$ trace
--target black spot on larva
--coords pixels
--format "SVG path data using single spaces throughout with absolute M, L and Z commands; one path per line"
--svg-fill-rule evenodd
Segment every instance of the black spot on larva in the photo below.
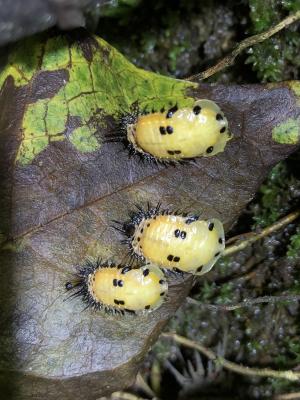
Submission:
M 174 155 L 174 151 L 168 150 L 167 149 L 167 153 L 170 155 Z
M 201 107 L 198 105 L 194 107 L 193 110 L 194 114 L 196 115 L 200 114 L 201 110 Z
M 221 238 L 219 238 L 218 242 L 221 244 L 223 244 L 223 239 Z
M 166 130 L 168 134 L 172 134 L 173 132 L 173 127 L 169 126 L 168 127 L 167 125 Z
M 138 243 L 140 241 L 140 237 L 138 237 L 137 239 Z
M 149 273 L 149 269 L 145 269 L 143 272 L 143 276 L 145 276 L 146 277 Z
M 126 312 L 134 315 L 137 313 L 133 310 L 132 310 L 125 308 L 124 311 L 126 311 Z
M 171 118 L 173 115 L 178 109 L 177 105 L 175 105 L 175 106 L 169 109 L 166 115 L 166 118 Z
M 129 267 L 124 267 L 121 272 L 121 274 L 125 274 L 131 270 L 131 267 L 127 266 Z
M 160 281 L 159 279 L 159 284 L 163 285 L 164 283 L 165 285 L 165 280 L 161 279 Z
M 218 257 L 220 254 L 220 252 L 217 252 L 215 255 L 215 257 Z
M 65 285 L 66 290 L 71 290 L 73 288 L 73 284 L 71 282 L 67 282 Z
M 206 153 L 208 153 L 208 154 L 212 152 L 213 152 L 213 146 L 211 146 L 207 148 Z
M 208 228 L 211 232 L 214 228 L 214 223 L 210 222 L 212 223 L 209 223 Z
M 220 129 L 220 133 L 224 133 L 226 131 L 226 127 L 225 126 Z
M 222 115 L 219 113 L 217 114 L 216 115 L 216 120 L 218 120 L 219 121 L 224 119 Z
M 150 223 L 148 223 L 147 226 L 148 228 L 150 225 Z
M 125 302 L 122 300 L 120 300 L 114 299 L 114 303 L 117 305 L 125 305 Z
M 95 274 L 93 277 L 93 281 L 95 281 Z
M 174 271 L 178 273 L 182 273 L 182 271 L 178 268 L 174 267 L 173 270 Z
M 176 229 L 174 232 L 175 237 L 178 238 L 179 237 L 181 232 L 180 231 L 179 229 Z
M 181 151 L 179 150 L 175 150 L 174 153 L 177 154 L 181 154 Z
M 198 220 L 200 218 L 197 216 L 190 216 L 192 217 L 188 217 L 185 222 L 186 224 L 190 224 Z
M 146 310 L 150 309 L 150 305 L 146 305 L 145 308 Z
M 117 287 L 118 285 L 118 280 L 117 279 L 113 279 L 113 286 Z
M 165 292 L 161 292 L 160 295 L 160 296 L 164 296 L 165 294 Z
M 165 128 L 161 126 L 159 129 L 161 134 L 164 135 L 166 134 L 166 132 Z
M 201 271 L 203 267 L 204 266 L 201 266 L 197 268 L 197 272 L 201 272 Z
M 172 255 L 168 255 L 167 260 L 169 261 L 173 261 L 174 256 Z
M 143 227 L 140 232 L 143 233 Z
M 117 283 L 117 284 L 119 287 L 123 287 L 124 283 L 122 280 L 119 280 Z
M 173 261 L 175 262 L 179 262 L 180 261 L 180 257 L 176 256 L 176 258 L 175 256 Z
M 182 231 L 180 235 L 181 238 L 184 239 L 186 238 L 186 232 L 184 231 Z

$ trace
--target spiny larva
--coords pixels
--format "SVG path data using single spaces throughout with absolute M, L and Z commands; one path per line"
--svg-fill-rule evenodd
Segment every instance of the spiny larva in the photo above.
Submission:
M 188 160 L 198 157 L 211 157 L 223 151 L 227 142 L 231 139 L 231 135 L 228 129 L 228 122 L 220 108 L 216 103 L 210 100 L 202 99 L 194 102 L 194 104 L 190 107 L 179 108 L 175 106 L 166 111 L 163 109 L 159 112 L 141 113 L 137 107 L 133 109 L 133 112 L 122 116 L 120 126 L 121 138 L 125 139 L 131 154 L 139 154 L 142 158 L 164 162 L 172 162 Z
M 124 223 L 117 222 L 121 225 L 121 228 L 116 228 L 128 237 L 122 242 L 128 244 L 130 254 L 139 260 L 153 263 L 162 268 L 183 272 L 187 272 L 199 275 L 208 273 L 221 255 L 225 247 L 225 241 L 223 225 L 218 219 L 212 218 L 205 220 L 201 220 L 195 215 L 181 214 L 174 212 L 160 209 L 160 203 L 152 209 L 149 205 L 146 211 L 138 207 L 139 211 L 132 215 L 131 219 Z
M 144 266 L 137 269 L 127 265 L 118 265 L 111 263 L 98 261 L 95 263 L 88 261 L 85 266 L 80 268 L 77 273 L 74 282 L 67 282 L 65 286 L 67 290 L 77 289 L 71 296 L 79 296 L 87 306 L 97 310 L 102 309 L 109 312 L 123 313 L 128 312 L 132 313 L 150 311 L 157 309 L 163 302 L 166 297 L 168 290 L 168 284 L 163 273 L 157 266 L 151 265 Z

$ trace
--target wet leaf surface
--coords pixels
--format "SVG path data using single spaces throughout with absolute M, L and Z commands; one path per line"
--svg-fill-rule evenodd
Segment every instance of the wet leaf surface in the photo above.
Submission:
M 1 198 L 1 277 L 0 281 L 1 319 L 1 390 L 7 398 L 22 399 L 42 398 L 67 400 L 72 398 L 91 400 L 131 384 L 141 361 L 167 321 L 183 301 L 192 283 L 190 278 L 172 279 L 169 299 L 158 311 L 141 317 L 121 317 L 85 310 L 79 299 L 67 301 L 64 285 L 78 266 L 88 258 L 111 258 L 122 263 L 126 250 L 120 243 L 121 235 L 110 226 L 113 219 L 124 220 L 137 203 L 143 205 L 160 201 L 166 206 L 202 213 L 203 217 L 219 217 L 227 229 L 234 223 L 274 164 L 286 157 L 297 148 L 297 134 L 286 129 L 294 144 L 283 140 L 285 122 L 297 129 L 300 113 L 298 83 L 289 82 L 270 86 L 251 85 L 239 86 L 222 86 L 198 85 L 164 77 L 137 69 L 106 43 L 81 31 L 72 35 L 35 37 L 20 45 L 10 54 L 7 66 L 0 75 L 1 90 L 0 94 Z M 129 157 L 122 144 L 101 142 L 104 136 L 116 129 L 116 118 L 120 110 L 128 110 L 136 100 L 143 106 L 158 108 L 170 106 L 177 102 L 182 106 L 200 98 L 209 98 L 217 102 L 229 120 L 229 127 L 234 136 L 222 154 L 190 164 L 173 167 L 151 165 Z M 28 60 L 26 45 L 32 49 Z

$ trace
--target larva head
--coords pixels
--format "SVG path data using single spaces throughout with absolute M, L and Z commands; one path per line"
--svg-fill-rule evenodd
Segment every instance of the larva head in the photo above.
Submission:
M 129 266 L 117 266 L 110 264 L 97 265 L 87 273 L 81 270 L 81 288 L 79 294 L 83 296 L 83 300 L 95 309 L 102 309 L 119 312 L 139 312 L 150 311 L 158 308 L 162 303 L 166 296 L 168 289 L 168 285 L 163 273 L 157 266 L 149 265 L 138 269 L 134 269 Z
M 209 100 L 197 100 L 192 107 L 188 107 L 180 108 L 174 107 L 167 111 L 156 112 L 144 115 L 139 115 L 135 122 L 126 126 L 128 140 L 136 151 L 142 153 L 147 154 L 161 161 L 172 161 L 188 159 L 203 156 L 212 156 L 224 150 L 226 143 L 230 140 L 231 135 L 228 131 L 228 121 L 217 104 Z
M 151 211 L 143 215 L 139 213 L 139 218 L 134 217 L 136 222 L 134 234 L 130 237 L 128 241 L 131 251 L 135 256 L 164 268 L 201 275 L 209 271 L 221 255 L 225 247 L 225 242 L 223 226 L 221 222 L 217 219 L 201 220 L 196 216 L 189 216 L 177 215 L 171 212 L 155 212 Z

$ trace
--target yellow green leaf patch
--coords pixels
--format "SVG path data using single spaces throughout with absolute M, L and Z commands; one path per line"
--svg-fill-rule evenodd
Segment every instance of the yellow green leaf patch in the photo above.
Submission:
M 272 133 L 272 137 L 275 142 L 282 144 L 289 144 L 294 145 L 298 143 L 300 138 L 300 118 L 294 119 L 290 118 L 273 128 Z
M 78 152 L 90 152 L 98 150 L 101 145 L 98 134 L 96 139 L 95 132 L 106 127 L 104 117 L 108 115 L 117 118 L 120 113 L 128 112 L 133 103 L 138 102 L 141 108 L 159 108 L 176 104 L 189 106 L 194 100 L 186 94 L 188 89 L 198 87 L 193 83 L 169 78 L 137 68 L 125 59 L 121 54 L 100 38 L 91 36 L 82 41 L 80 46 L 76 40 L 71 41 L 64 36 L 60 35 L 46 39 L 45 36 L 37 36 L 26 41 L 26 47 L 31 49 L 31 52 L 24 51 L 24 46 L 18 45 L 15 50 L 10 56 L 8 64 L 0 76 L 0 82 L 2 86 L 8 76 L 13 76 L 15 86 L 27 86 L 30 93 L 32 82 L 39 73 L 43 72 L 44 76 L 49 71 L 49 80 L 54 79 L 50 72 L 64 70 L 68 79 L 63 79 L 57 93 L 49 94 L 49 98 L 30 100 L 26 106 L 21 125 L 21 140 L 16 159 L 22 165 L 28 164 L 48 146 L 52 141 L 65 140 L 69 141 Z M 68 127 L 69 121 L 76 119 L 76 127 Z

